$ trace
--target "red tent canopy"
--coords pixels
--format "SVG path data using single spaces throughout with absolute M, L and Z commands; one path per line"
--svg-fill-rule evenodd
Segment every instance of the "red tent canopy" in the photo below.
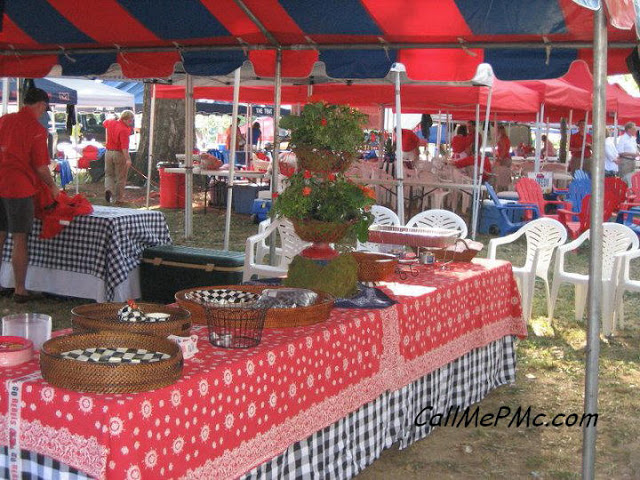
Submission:
M 564 74 L 573 60 L 584 59 L 591 64 L 593 29 L 593 13 L 572 0 L 246 0 L 240 5 L 233 0 L 156 0 L 149 2 L 134 0 L 16 0 L 4 2 L 0 46 L 0 76 L 45 77 L 57 64 L 64 76 L 103 75 L 113 71 L 133 78 L 168 77 L 180 68 L 193 75 L 209 76 L 229 74 L 249 59 L 260 77 L 274 77 L 276 49 L 282 50 L 282 76 L 299 78 L 308 76 L 317 60 L 324 62 L 329 76 L 336 78 L 383 78 L 395 61 L 405 63 L 410 78 L 417 80 L 470 80 L 479 62 L 491 63 L 499 79 L 554 78 Z M 609 27 L 608 42 L 618 42 L 622 48 L 609 48 L 609 73 L 626 72 L 625 58 L 635 46 L 635 32 Z M 624 0 L 607 0 L 609 15 L 615 25 L 629 28 L 635 18 L 634 4 Z M 593 5 L 593 0 L 576 0 L 586 5 Z

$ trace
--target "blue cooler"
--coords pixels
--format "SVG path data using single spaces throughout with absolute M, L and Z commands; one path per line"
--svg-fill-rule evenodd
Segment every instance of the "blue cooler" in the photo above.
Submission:
M 266 219 L 270 210 L 272 204 L 272 200 L 268 199 L 261 199 L 259 198 L 254 200 L 251 212 L 252 215 L 255 215 L 256 223 L 258 223 Z
M 500 214 L 494 203 L 490 200 L 484 200 L 481 208 L 478 229 L 478 233 L 483 234 L 490 234 L 499 235 L 500 231 L 499 226 L 501 222 Z M 515 209 L 509 212 L 511 222 L 516 223 L 522 221 L 522 210 L 515 210 Z M 504 201 L 503 203 L 516 203 L 512 202 Z
M 244 184 L 234 184 L 233 188 L 232 205 L 235 213 L 248 215 L 252 214 L 254 201 L 258 196 L 259 191 L 270 189 L 268 185 Z

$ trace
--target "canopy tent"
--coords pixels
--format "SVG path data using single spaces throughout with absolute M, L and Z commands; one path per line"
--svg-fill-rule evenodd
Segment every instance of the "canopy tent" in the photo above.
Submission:
M 95 81 L 83 79 L 49 78 L 48 80 L 65 87 L 75 90 L 77 93 L 77 103 L 79 108 L 134 108 L 134 95 L 103 84 Z
M 249 58 L 259 76 L 274 77 L 276 72 L 276 50 L 281 52 L 281 76 L 286 77 L 309 77 L 316 61 L 324 62 L 328 75 L 338 78 L 380 78 L 385 76 L 394 62 L 405 64 L 409 78 L 417 80 L 468 80 L 481 62 L 491 63 L 498 79 L 553 78 L 565 74 L 572 60 L 583 59 L 592 64 L 591 44 L 594 15 L 571 0 L 536 0 L 531 2 L 458 0 L 406 0 L 399 4 L 394 0 L 326 0 L 322 1 L 274 0 L 195 0 L 187 2 L 157 0 L 152 4 L 130 0 L 113 0 L 106 4 L 98 0 L 40 0 L 5 3 L 0 41 L 0 76 L 43 77 L 53 70 L 64 76 L 114 75 L 132 78 L 169 77 L 178 69 L 192 75 L 211 76 L 229 74 Z M 634 32 L 609 28 L 608 73 L 626 72 L 625 58 L 635 46 Z M 611 0 L 608 4 L 622 4 L 621 8 L 609 8 L 613 25 L 628 25 L 630 16 L 634 20 L 633 4 Z M 590 6 L 595 0 L 580 0 Z
M 77 94 L 75 90 L 43 78 L 34 79 L 35 86 L 46 91 L 49 96 L 51 104 L 66 105 L 77 103 Z M 9 102 L 16 102 L 16 83 L 15 79 L 10 79 L 9 90 L 10 88 Z
M 606 86 L 607 106 L 607 112 L 613 115 L 617 113 L 617 119 L 623 121 L 640 119 L 640 99 L 635 98 L 628 94 L 620 86 L 607 84 Z M 572 63 L 568 72 L 561 79 L 565 81 L 589 92 L 593 92 L 593 76 L 587 64 L 582 61 L 577 61 Z

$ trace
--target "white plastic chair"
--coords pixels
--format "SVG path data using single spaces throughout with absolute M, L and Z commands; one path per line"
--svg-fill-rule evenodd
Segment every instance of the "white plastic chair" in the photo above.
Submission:
M 261 232 L 246 239 L 245 256 L 245 262 L 243 274 L 243 281 L 247 281 L 251 279 L 253 275 L 272 277 L 282 277 L 286 276 L 288 270 L 288 266 L 296 255 L 310 244 L 301 240 L 296 234 L 292 224 L 288 219 L 281 218 L 276 221 L 271 223 Z M 259 245 L 276 230 L 280 238 L 280 247 L 277 261 L 277 265 L 267 265 L 257 261 L 257 255 L 256 251 Z
M 614 301 L 617 279 L 614 275 L 614 265 L 617 255 L 630 250 L 638 249 L 638 236 L 628 227 L 616 223 L 604 222 L 603 227 L 603 243 L 602 250 L 603 254 L 602 271 L 602 304 L 603 334 L 611 335 L 613 326 Z M 560 285 L 564 283 L 575 284 L 575 320 L 581 320 L 585 309 L 589 276 L 585 274 L 566 272 L 565 267 L 565 257 L 566 253 L 576 249 L 591 235 L 589 229 L 575 240 L 559 247 L 556 256 L 551 294 L 551 308 L 548 319 L 553 320 L 553 313 L 558 295 Z
M 512 234 L 490 240 L 488 250 L 488 258 L 496 259 L 496 250 L 498 246 L 512 243 L 525 234 L 527 244 L 526 259 L 524 265 L 519 267 L 512 267 L 513 273 L 518 283 L 522 299 L 523 315 L 527 323 L 531 316 L 536 277 L 542 279 L 545 285 L 545 289 L 547 305 L 547 312 L 551 312 L 551 305 L 548 272 L 551 260 L 555 249 L 566 242 L 567 232 L 565 228 L 559 221 L 549 218 L 539 218 L 528 223 Z
M 405 225 L 409 227 L 436 228 L 455 230 L 460 230 L 460 238 L 466 238 L 468 233 L 467 225 L 465 223 L 463 219 L 453 212 L 447 210 L 437 209 L 433 209 L 418 213 L 409 220 Z
M 256 245 L 255 250 L 255 259 L 256 263 L 260 264 L 264 263 L 264 257 L 268 254 L 270 249 L 266 242 L 267 237 L 263 237 Z M 267 218 L 258 224 L 258 234 L 263 233 L 268 227 L 271 223 L 271 219 Z M 276 247 L 275 253 L 278 258 L 281 252 L 281 247 Z
M 371 212 L 374 216 L 374 220 L 373 224 L 377 225 L 394 226 L 398 226 L 401 224 L 397 214 L 388 208 L 380 205 L 373 205 L 371 208 Z M 365 250 L 373 252 L 381 252 L 389 246 L 370 242 L 360 243 L 358 240 L 357 245 L 357 250 Z
M 614 318 L 612 327 L 612 331 L 616 331 L 616 319 L 621 328 L 624 327 L 624 308 L 623 301 L 624 293 L 628 291 L 633 292 L 640 292 L 640 280 L 635 280 L 630 278 L 630 264 L 631 260 L 640 257 L 640 250 L 632 250 L 618 256 L 618 269 L 619 273 L 618 277 L 618 282 L 616 290 L 615 307 Z

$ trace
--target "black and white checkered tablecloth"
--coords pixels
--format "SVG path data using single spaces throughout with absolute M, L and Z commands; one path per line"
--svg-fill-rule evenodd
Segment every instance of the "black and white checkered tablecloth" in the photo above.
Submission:
M 148 247 L 170 243 L 171 239 L 164 216 L 161 212 L 110 207 L 94 206 L 94 212 L 86 216 L 78 216 L 60 233 L 52 239 L 39 239 L 42 223 L 36 219 L 32 233 L 29 238 L 30 265 L 92 275 L 103 280 L 106 286 L 106 301 L 112 301 L 115 287 L 124 281 L 132 270 L 139 265 L 143 250 Z M 12 243 L 9 237 L 3 253 L 3 261 L 10 262 Z
M 493 389 L 515 381 L 516 369 L 515 338 L 508 336 L 477 349 L 396 391 L 388 391 L 337 422 L 292 445 L 282 454 L 259 466 L 244 476 L 242 480 L 263 479 L 293 480 L 310 478 L 319 479 L 351 479 L 378 458 L 383 450 L 397 444 L 402 449 L 427 436 L 433 429 L 427 426 L 418 427 L 414 425 L 415 416 L 426 406 L 434 406 L 433 413 L 445 414 L 451 407 L 463 409 L 481 400 Z M 84 480 L 88 478 L 85 474 L 49 458 L 32 452 L 21 451 L 23 478 Z M 8 447 L 0 447 L 0 478 L 9 478 Z

